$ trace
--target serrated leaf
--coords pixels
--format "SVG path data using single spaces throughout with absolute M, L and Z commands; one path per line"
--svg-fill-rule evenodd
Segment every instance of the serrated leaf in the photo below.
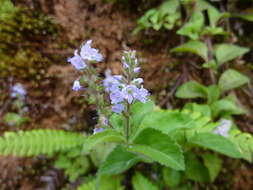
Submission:
M 127 151 L 125 147 L 118 145 L 107 157 L 100 167 L 98 173 L 100 175 L 108 174 L 112 175 L 115 174 L 119 174 L 125 171 L 134 165 L 141 160 L 141 157 L 131 152 Z
M 218 175 L 221 169 L 222 165 L 222 160 L 217 156 L 213 154 L 209 153 L 206 153 L 201 155 L 204 161 L 204 163 L 208 170 L 209 174 L 209 176 L 212 183 Z
M 134 190 L 159 190 L 158 186 L 154 185 L 151 181 L 138 172 L 136 173 L 135 174 L 132 179 L 132 183 L 134 188 Z
M 134 139 L 133 144 L 128 148 L 130 152 L 131 151 L 138 153 L 147 157 L 159 163 L 168 167 L 170 167 L 176 170 L 184 170 L 184 157 L 180 146 L 167 135 L 160 132 L 160 131 L 150 128 L 146 128 Z
M 232 60 L 243 55 L 249 51 L 249 48 L 241 47 L 236 45 L 230 44 L 224 44 L 226 43 L 222 44 L 216 45 L 214 49 L 216 58 L 218 63 L 218 66 L 222 65 L 224 63 Z
M 176 93 L 176 97 L 181 98 L 207 98 L 208 92 L 206 87 L 202 85 L 195 81 L 190 81 L 185 83 L 178 88 Z
M 233 143 L 228 139 L 222 136 L 216 134 L 210 133 L 197 133 L 191 138 L 189 140 L 190 143 L 215 151 L 233 158 L 242 158 L 242 156 L 241 154 Z
M 229 69 L 225 71 L 221 76 L 218 83 L 219 87 L 220 88 L 222 92 L 239 87 L 249 82 L 249 78 L 241 73 L 237 71 L 232 69 Z
M 153 110 L 155 105 L 153 101 L 149 101 L 144 104 L 145 103 L 138 102 L 131 106 L 130 115 L 131 113 L 131 121 L 130 119 L 131 127 L 131 135 L 134 135 L 147 114 L 148 114 Z
M 116 142 L 120 143 L 125 142 L 125 140 L 124 136 L 120 133 L 114 130 L 109 129 L 106 129 L 106 130 L 95 134 L 88 137 L 85 141 L 83 145 L 83 149 L 82 151 L 83 153 L 87 153 L 91 150 L 98 144 L 108 142 Z
M 208 58 L 208 50 L 206 44 L 200 41 L 188 41 L 187 43 L 180 45 L 172 49 L 171 52 L 186 53 L 184 52 L 189 53 L 191 53 L 196 54 L 203 58 L 206 62 Z
M 191 123 L 192 125 L 192 120 L 189 114 L 185 114 L 178 112 L 173 112 L 166 110 L 157 110 L 159 111 L 154 111 L 148 114 L 143 121 L 140 128 L 141 128 L 141 130 L 145 128 L 153 128 L 157 130 L 161 131 L 166 134 L 167 134 L 172 131 L 181 128 L 190 128 Z

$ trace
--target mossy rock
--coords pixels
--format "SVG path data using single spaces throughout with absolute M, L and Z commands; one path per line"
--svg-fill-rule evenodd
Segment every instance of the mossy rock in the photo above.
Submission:
M 39 80 L 44 78 L 46 73 L 47 68 L 49 67 L 52 61 L 48 57 L 45 52 L 48 46 L 48 42 L 56 39 L 57 35 L 57 27 L 51 18 L 43 13 L 32 10 L 22 8 L 18 8 L 11 6 L 11 2 L 8 0 L 0 0 L 0 2 L 5 2 L 4 6 L 0 10 L 0 78 L 13 77 L 19 79 Z

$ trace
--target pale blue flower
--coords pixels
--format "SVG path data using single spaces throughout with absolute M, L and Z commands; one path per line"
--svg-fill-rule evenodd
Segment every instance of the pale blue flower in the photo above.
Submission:
M 132 103 L 139 90 L 135 85 L 128 85 L 122 89 L 122 93 L 125 100 L 126 99 L 130 105 Z
M 70 58 L 68 58 L 68 62 L 69 62 L 76 68 L 74 69 L 80 70 L 85 68 L 86 66 L 85 62 L 84 61 L 78 54 L 78 50 L 75 50 L 74 52 L 74 56 Z
M 124 106 L 121 104 L 116 104 L 112 106 L 112 111 L 119 114 L 124 110 Z
M 96 134 L 105 130 L 104 128 L 94 128 L 93 130 L 93 134 Z
M 129 68 L 129 65 L 127 64 L 125 56 L 122 56 L 122 60 L 123 68 Z
M 99 53 L 97 49 L 93 48 L 91 48 L 91 46 L 92 40 L 89 40 L 82 46 L 80 54 L 81 56 L 84 60 L 95 61 L 99 62 L 103 60 L 103 56 Z
M 124 96 L 122 92 L 123 91 L 117 90 L 115 90 L 111 92 L 110 95 L 111 104 L 117 104 L 123 101 L 124 100 Z
M 81 87 L 83 86 L 81 86 L 79 81 L 77 80 L 75 80 L 73 84 L 72 89 L 74 91 L 78 91 L 83 88 Z
M 136 67 L 133 69 L 134 73 L 139 73 L 140 71 L 140 67 Z
M 15 98 L 15 97 L 19 96 L 24 98 L 27 92 L 26 91 L 22 84 L 19 83 L 15 84 L 12 88 L 11 97 Z
M 230 137 L 229 136 L 229 133 L 228 133 L 230 129 L 232 126 L 232 122 L 231 120 L 223 119 L 220 121 L 220 125 L 218 126 L 217 127 L 213 132 L 214 133 L 222 136 L 226 138 Z
M 148 90 L 147 90 L 142 87 L 140 89 L 139 88 L 137 93 L 135 93 L 135 98 L 141 102 L 144 103 L 147 101 L 147 96 L 148 98 L 149 94 Z
M 119 86 L 121 85 L 120 81 L 122 78 L 122 76 L 120 75 L 113 75 L 115 76 L 110 76 L 106 78 L 103 82 L 103 86 L 105 87 L 105 91 L 107 92 L 112 91 L 119 90 Z

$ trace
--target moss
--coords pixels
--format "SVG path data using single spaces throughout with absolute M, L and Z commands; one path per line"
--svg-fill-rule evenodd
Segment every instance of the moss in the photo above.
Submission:
M 57 35 L 57 28 L 50 17 L 39 12 L 27 9 L 18 8 L 14 8 L 11 12 L 9 7 L 7 12 L 4 17 L 0 17 L 0 78 L 12 77 L 20 79 L 39 80 L 45 77 L 46 69 L 50 66 L 51 62 L 45 52 L 48 46 L 48 41 L 51 41 L 55 39 Z

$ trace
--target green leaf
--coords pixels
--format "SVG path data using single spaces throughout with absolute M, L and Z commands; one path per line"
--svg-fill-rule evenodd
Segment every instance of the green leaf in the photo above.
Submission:
M 220 100 L 219 100 L 210 105 L 210 106 L 212 110 L 212 114 L 214 118 L 218 116 L 234 115 L 238 115 L 246 113 L 245 112 L 245 111 L 231 99 L 228 97 L 225 98 Z
M 131 106 L 130 115 L 131 113 L 131 121 L 130 119 L 131 127 L 131 135 L 134 135 L 138 129 L 139 127 L 146 115 L 152 111 L 153 111 L 155 105 L 153 101 L 149 101 L 144 104 L 145 103 L 138 102 Z
M 154 111 L 147 115 L 142 123 L 140 128 L 141 130 L 145 128 L 153 128 L 163 132 L 164 133 L 168 134 L 170 132 L 180 128 L 189 128 L 192 123 L 192 120 L 189 114 L 185 114 L 178 112 L 173 112 L 166 110 L 157 110 L 159 111 Z
M 230 61 L 238 57 L 243 55 L 249 51 L 249 48 L 241 47 L 236 45 L 230 44 L 218 44 L 220 45 L 216 45 L 214 51 L 215 51 L 215 55 L 219 66 L 226 62 Z
M 116 130 L 117 128 L 117 130 L 122 132 L 123 134 L 124 132 L 124 118 L 122 114 L 118 114 L 114 113 L 109 119 L 109 121 Z
M 119 174 L 125 171 L 134 165 L 141 160 L 141 157 L 131 152 L 128 152 L 125 147 L 118 145 L 107 157 L 100 167 L 98 173 L 99 175 L 110 174 L 110 175 L 115 174 Z
M 198 133 L 193 136 L 193 137 L 189 139 L 189 142 L 193 144 L 198 145 L 202 147 L 207 148 L 211 150 L 215 151 L 233 158 L 242 158 L 242 156 L 241 154 L 233 143 L 228 139 L 222 136 L 216 134 L 210 133 Z
M 207 98 L 208 92 L 207 93 L 207 88 L 204 86 L 195 81 L 190 81 L 185 83 L 178 88 L 176 93 L 176 97 L 181 98 Z
M 121 184 L 122 178 L 122 176 L 102 176 L 101 178 L 100 176 L 99 184 L 97 184 L 98 180 L 97 179 L 93 179 L 80 185 L 77 189 L 78 190 L 124 190 L 124 188 Z
M 211 117 L 211 110 L 209 106 L 210 105 L 204 104 L 200 104 L 189 102 L 191 103 L 187 103 L 184 107 L 184 109 L 187 109 L 193 112 L 198 112 L 202 114 L 204 116 Z
M 108 142 L 116 142 L 120 143 L 125 142 L 125 140 L 124 136 L 120 133 L 114 130 L 109 129 L 105 129 L 107 130 L 95 134 L 90 136 L 86 139 L 85 140 L 83 147 L 83 153 L 87 153 L 91 150 L 98 144 Z
M 217 156 L 213 154 L 209 153 L 206 153 L 201 155 L 204 161 L 204 163 L 208 170 L 209 174 L 209 176 L 212 183 L 218 175 L 221 169 L 222 165 L 222 160 Z
M 218 83 L 219 87 L 220 88 L 222 92 L 239 87 L 249 82 L 249 78 L 241 73 L 237 71 L 232 69 L 229 69 L 225 71 L 221 76 Z
M 181 28 L 177 31 L 177 34 L 182 35 L 188 36 L 191 40 L 197 40 L 199 38 L 199 34 L 200 34 L 203 28 L 204 24 L 204 17 L 202 12 L 200 11 L 194 11 L 189 21 Z
M 89 156 L 93 164 L 97 167 L 99 167 L 99 166 L 107 157 L 111 152 L 117 145 L 114 143 L 101 143 L 97 145 L 93 148 L 93 149 L 89 154 Z
M 186 53 L 184 52 L 196 54 L 203 58 L 206 62 L 208 58 L 208 49 L 205 43 L 204 43 L 200 41 L 188 41 L 187 43 L 180 45 L 172 49 L 171 52 Z
M 165 183 L 167 186 L 172 188 L 178 186 L 180 184 L 182 177 L 182 175 L 180 171 L 177 171 L 170 168 L 164 167 L 162 171 L 163 175 L 163 179 Z
M 136 173 L 135 174 L 132 179 L 132 183 L 134 188 L 134 190 L 159 190 L 159 188 L 155 185 L 148 179 L 138 172 Z
M 243 19 L 244 19 L 248 21 L 253 22 L 253 13 L 246 13 L 248 14 L 243 14 L 237 15 L 235 16 Z
M 150 128 L 145 128 L 134 140 L 133 145 L 131 145 L 128 149 L 131 151 L 138 153 L 147 157 L 161 164 L 172 168 L 176 170 L 184 170 L 184 157 L 181 149 L 179 145 L 171 139 L 168 135 L 164 134 L 157 130 Z
M 204 165 L 197 157 L 194 153 L 190 152 L 189 151 L 186 155 L 186 168 L 185 173 L 188 179 L 195 180 L 193 181 L 200 182 L 205 182 L 209 181 L 209 176 L 207 168 Z
M 215 28 L 217 24 L 217 23 L 221 17 L 222 15 L 216 8 L 212 7 L 213 8 L 208 8 L 207 12 L 208 12 L 209 21 L 211 26 L 211 27 Z
M 210 104 L 218 100 L 220 96 L 220 92 L 221 94 L 219 87 L 216 85 L 212 85 L 207 87 L 208 95 L 208 104 Z

